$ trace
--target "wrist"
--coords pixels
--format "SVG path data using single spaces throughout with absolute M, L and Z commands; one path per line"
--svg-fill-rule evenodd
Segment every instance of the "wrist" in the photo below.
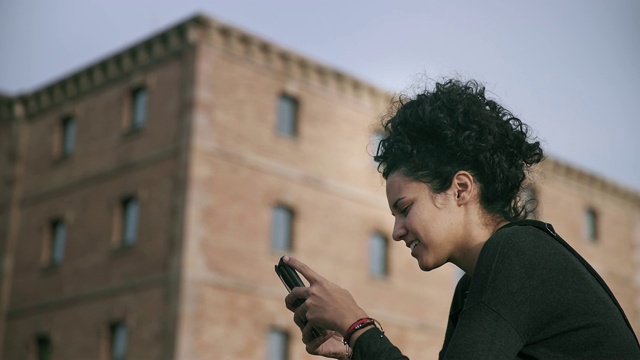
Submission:
M 367 331 L 371 329 L 371 328 L 376 326 L 372 323 L 365 326 L 364 326 L 353 332 L 348 341 L 348 346 L 352 349 L 353 349 L 358 338 Z
M 335 329 L 339 334 L 343 335 L 349 331 L 350 327 L 354 326 L 357 322 L 369 316 L 365 312 L 360 312 L 351 317 L 345 317 L 342 324 L 337 328 Z
M 368 317 L 364 317 L 359 319 L 349 326 L 345 333 L 343 335 L 343 342 L 347 348 L 347 350 L 353 350 L 357 341 L 360 336 L 369 330 L 374 327 L 379 329 L 381 334 L 380 336 L 384 338 L 384 331 L 382 327 L 378 321 L 372 318 Z
M 375 325 L 375 319 L 368 317 L 364 317 L 357 320 L 350 325 L 347 329 L 342 336 L 343 338 L 343 343 L 346 345 L 351 345 L 353 336 L 357 333 L 360 333 L 362 329 Z

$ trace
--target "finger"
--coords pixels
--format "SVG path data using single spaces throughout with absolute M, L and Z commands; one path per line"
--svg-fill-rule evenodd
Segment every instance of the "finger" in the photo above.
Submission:
M 306 318 L 306 307 L 303 303 L 294 313 L 294 315 L 293 319 L 295 324 L 302 330 L 304 329 L 308 322 Z
M 285 298 L 285 305 L 290 311 L 294 311 L 308 298 L 309 294 L 309 287 L 295 287 Z
M 306 278 L 310 284 L 312 284 L 321 280 L 325 279 L 305 264 L 298 260 L 294 258 L 287 256 L 283 256 L 283 260 L 286 264 L 291 266 Z
M 325 342 L 331 335 L 325 330 L 319 331 L 317 327 L 315 327 L 309 323 L 302 329 L 302 339 L 303 343 L 308 344 L 317 344 L 319 345 Z

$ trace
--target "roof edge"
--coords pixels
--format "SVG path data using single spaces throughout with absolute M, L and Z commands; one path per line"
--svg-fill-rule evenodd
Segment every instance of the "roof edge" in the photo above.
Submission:
M 601 190 L 605 192 L 618 197 L 626 201 L 630 201 L 640 208 L 640 192 L 629 187 L 619 184 L 612 180 L 596 174 L 592 173 L 563 161 L 553 158 L 546 158 L 541 164 L 542 170 L 554 173 L 569 179 L 572 179 L 596 189 Z

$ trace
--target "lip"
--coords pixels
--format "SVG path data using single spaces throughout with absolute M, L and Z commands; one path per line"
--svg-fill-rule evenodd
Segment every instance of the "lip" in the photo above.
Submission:
M 421 244 L 419 240 L 415 239 L 411 241 L 406 243 L 407 248 L 411 249 L 411 254 L 411 255 L 415 257 L 416 255 L 417 250 L 420 245 Z M 411 244 L 415 242 L 417 241 L 419 241 L 418 242 L 414 248 L 412 250 L 411 248 Z

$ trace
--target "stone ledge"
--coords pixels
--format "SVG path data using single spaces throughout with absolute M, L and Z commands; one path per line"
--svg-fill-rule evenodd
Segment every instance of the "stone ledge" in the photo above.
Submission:
M 342 93 L 359 99 L 368 98 L 375 103 L 387 104 L 391 98 L 390 94 L 386 91 L 369 84 L 339 70 L 319 63 L 311 59 L 279 46 L 242 30 L 202 15 L 201 19 L 207 30 L 205 37 L 206 43 L 234 54 L 248 59 L 277 71 L 283 72 L 297 78 L 319 84 L 326 87 L 333 88 Z
M 194 38 L 191 34 L 201 21 L 199 17 L 194 17 L 169 29 L 140 42 L 126 49 L 108 57 L 96 63 L 32 92 L 18 95 L 13 100 L 24 105 L 27 116 L 33 116 L 53 106 L 87 92 L 97 87 L 105 85 L 114 80 L 119 79 L 140 68 L 164 59 L 179 52 L 191 44 Z M 6 110 L 2 106 L 2 118 L 4 118 Z
M 634 190 L 615 183 L 610 180 L 588 172 L 579 168 L 556 159 L 547 158 L 540 165 L 543 172 L 548 172 L 562 176 L 568 179 L 575 180 L 594 189 L 600 190 L 613 195 L 631 203 L 640 208 L 640 193 Z
M 39 89 L 12 97 L 0 95 L 0 119 L 15 118 L 15 112 L 11 108 L 11 102 L 22 104 L 29 118 L 51 107 L 113 81 L 147 65 L 164 59 L 181 51 L 190 45 L 206 43 L 268 67 L 273 70 L 287 73 L 294 77 L 320 84 L 325 87 L 333 88 L 346 95 L 350 95 L 360 99 L 367 98 L 376 103 L 387 103 L 391 98 L 387 92 L 366 83 L 347 74 L 280 47 L 259 37 L 206 16 L 199 14 L 130 47 L 49 84 Z
M 82 304 L 91 303 L 133 292 L 141 292 L 153 288 L 163 287 L 167 286 L 168 276 L 164 274 L 152 275 L 131 280 L 124 281 L 119 284 L 115 284 L 101 287 L 99 286 L 94 289 L 87 290 L 70 295 L 60 296 L 47 300 L 24 304 L 15 305 L 6 310 L 6 315 L 7 319 L 15 319 L 65 308 L 77 306 Z

